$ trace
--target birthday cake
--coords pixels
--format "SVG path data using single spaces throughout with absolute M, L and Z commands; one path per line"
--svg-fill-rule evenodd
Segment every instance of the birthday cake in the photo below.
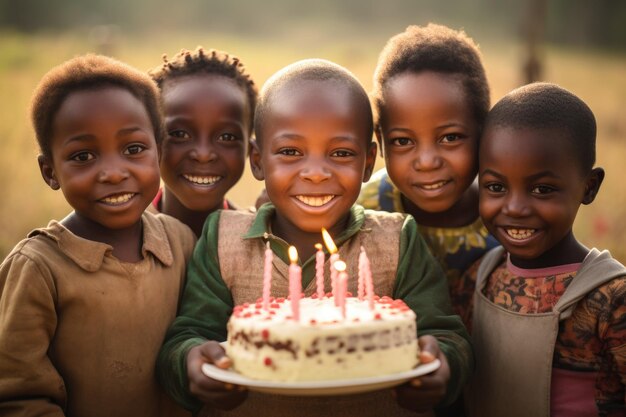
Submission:
M 236 371 L 250 378 L 272 381 L 304 381 L 358 378 L 396 373 L 413 369 L 418 364 L 418 349 L 415 313 L 401 300 L 394 300 L 388 297 L 374 297 L 370 301 L 347 295 L 343 300 L 343 308 L 338 307 L 333 296 L 303 298 L 299 300 L 298 320 L 294 319 L 290 300 L 282 298 L 270 298 L 269 307 L 260 299 L 255 303 L 236 306 L 228 323 L 228 341 L 226 351 Z

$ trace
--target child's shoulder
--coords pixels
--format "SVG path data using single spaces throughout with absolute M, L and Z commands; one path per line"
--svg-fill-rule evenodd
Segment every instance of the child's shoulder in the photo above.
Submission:
M 145 234 L 145 239 L 144 243 L 149 239 L 153 238 L 157 241 L 168 243 L 171 250 L 175 252 L 180 248 L 186 256 L 191 253 L 196 242 L 196 237 L 192 230 L 186 225 L 174 217 L 161 213 L 156 213 L 146 210 L 142 216 L 142 220 L 146 229 Z
M 15 246 L 2 262 L 2 269 L 8 271 L 13 270 L 17 272 L 27 270 L 37 270 L 46 275 L 45 271 L 50 270 L 52 267 L 57 268 L 61 265 L 72 263 L 72 257 L 75 253 L 78 246 L 73 244 L 73 235 L 58 222 L 53 220 L 45 227 L 35 229 L 30 232 L 27 237 L 19 242 Z
M 612 256 L 608 250 L 600 251 L 594 248 L 590 250 L 577 274 L 583 283 L 588 283 L 587 286 L 594 289 L 588 293 L 591 295 L 596 294 L 601 296 L 604 300 L 617 299 L 624 301 L 626 294 L 626 267 Z
M 391 212 L 381 211 L 373 209 L 364 208 L 364 213 L 365 221 L 374 222 L 384 224 L 391 224 L 396 223 L 403 224 L 408 220 L 414 222 L 413 217 L 405 213 L 397 212 Z

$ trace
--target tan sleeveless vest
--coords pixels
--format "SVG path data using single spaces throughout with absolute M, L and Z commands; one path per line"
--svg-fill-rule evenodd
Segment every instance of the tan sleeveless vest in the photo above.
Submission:
M 242 405 L 231 411 L 210 410 L 207 405 L 199 414 L 203 416 L 303 417 L 326 416 L 358 417 L 377 416 L 415 416 L 417 415 L 399 407 L 390 389 L 368 393 L 344 396 L 310 397 L 292 397 L 249 392 L 248 398 Z M 223 211 L 220 218 L 218 249 L 222 278 L 230 290 L 235 305 L 256 300 L 262 295 L 262 274 L 265 246 L 264 240 L 259 238 L 246 239 L 242 237 L 248 230 L 254 220 L 254 214 L 246 212 Z M 366 219 L 360 231 L 339 248 L 339 255 L 347 264 L 349 276 L 348 290 L 355 294 L 357 290 L 357 269 L 360 246 L 364 247 L 370 258 L 376 294 L 392 296 L 399 256 L 399 245 L 404 216 L 399 214 L 377 213 L 366 210 Z M 271 294 L 276 297 L 288 296 L 288 265 L 278 257 L 274 255 Z M 315 278 L 302 290 L 308 297 L 316 291 Z M 325 290 L 330 292 L 330 279 L 327 260 L 326 265 Z M 247 262 L 241 262 L 241 253 L 246 253 Z
M 626 269 L 606 251 L 591 250 L 584 260 L 579 271 L 551 312 L 531 315 L 508 311 L 488 300 L 483 293 L 490 274 L 501 261 L 505 250 L 501 247 L 493 249 L 486 255 L 479 268 L 474 296 L 473 339 L 476 357 L 476 371 L 469 385 L 467 399 L 471 416 L 482 417 L 550 417 L 550 393 L 553 355 L 560 321 L 570 317 L 578 302 L 595 288 L 615 278 L 626 274 Z
M 256 301 L 262 294 L 262 281 L 265 241 L 258 238 L 243 238 L 253 222 L 255 214 L 248 212 L 230 210 L 221 212 L 219 224 L 218 253 L 222 278 L 231 292 L 235 305 Z M 379 295 L 391 295 L 394 287 L 399 255 L 400 235 L 405 216 L 397 213 L 375 213 L 366 209 L 366 217 L 361 230 L 339 248 L 340 258 L 346 262 L 349 276 L 348 291 L 357 294 L 358 260 L 361 245 L 365 248 L 371 263 L 372 274 L 375 278 L 375 293 Z M 273 263 L 271 294 L 276 297 L 286 297 L 288 293 L 288 264 L 282 261 L 278 256 L 274 256 Z M 331 291 L 328 259 L 325 265 L 325 292 Z M 317 290 L 314 278 L 303 291 L 307 297 L 311 295 Z M 247 262 L 241 262 L 241 253 L 246 253 Z

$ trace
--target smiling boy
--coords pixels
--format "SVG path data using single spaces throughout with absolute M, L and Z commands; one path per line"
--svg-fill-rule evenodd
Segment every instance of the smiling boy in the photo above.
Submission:
M 624 416 L 626 380 L 626 269 L 607 252 L 588 248 L 574 236 L 573 225 L 580 206 L 593 203 L 605 174 L 603 168 L 595 167 L 596 122 L 592 111 L 582 100 L 563 88 L 549 83 L 535 83 L 514 90 L 499 101 L 490 112 L 480 146 L 480 212 L 486 227 L 503 245 L 486 254 L 478 269 L 473 302 L 473 332 L 477 362 L 472 398 L 477 416 Z
M 402 415 L 410 413 L 401 407 L 427 411 L 441 401 L 447 402 L 455 398 L 472 368 L 472 354 L 466 333 L 458 317 L 452 315 L 444 275 L 417 232 L 414 220 L 401 214 L 375 213 L 354 205 L 361 185 L 371 174 L 376 153 L 372 138 L 372 115 L 367 95 L 353 75 L 338 65 L 323 60 L 307 60 L 290 65 L 271 77 L 262 90 L 255 116 L 256 137 L 250 157 L 254 177 L 265 182 L 267 192 L 274 205 L 266 203 L 257 213 L 222 211 L 209 216 L 189 267 L 188 282 L 179 314 L 168 334 L 158 362 L 161 381 L 173 396 L 187 408 L 197 410 L 207 403 L 204 412 L 220 416 L 220 409 L 235 409 L 231 415 L 277 416 L 284 415 Z M 370 253 L 376 293 L 403 299 L 417 314 L 423 360 L 438 358 L 444 363 L 438 371 L 415 382 L 415 387 L 407 384 L 396 390 L 397 401 L 386 391 L 343 397 L 284 397 L 253 393 L 241 404 L 247 393 L 206 377 L 200 370 L 205 361 L 226 367 L 229 362 L 218 342 L 226 339 L 226 323 L 235 305 L 253 301 L 261 296 L 263 252 L 268 241 L 275 255 L 272 276 L 272 296 L 287 296 L 287 247 L 294 244 L 303 260 L 302 289 L 307 296 L 316 291 L 314 244 L 320 241 L 321 227 L 326 227 L 335 238 L 341 257 L 348 263 L 350 279 L 348 290 L 356 293 L 356 264 L 361 245 Z

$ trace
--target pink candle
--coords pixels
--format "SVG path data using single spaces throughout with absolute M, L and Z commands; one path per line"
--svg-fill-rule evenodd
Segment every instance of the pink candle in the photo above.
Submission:
M 263 307 L 265 310 L 269 310 L 269 302 L 271 286 L 273 255 L 270 245 L 269 240 L 266 244 L 265 256 L 264 260 L 263 281 L 263 290 L 262 294 L 263 300 Z
M 364 265 L 366 257 L 365 250 L 361 245 L 361 250 L 358 261 L 358 299 L 362 301 L 365 295 L 365 265 Z
M 337 305 L 337 298 L 338 292 L 337 283 L 338 273 L 335 267 L 335 263 L 339 261 L 339 256 L 336 252 L 330 256 L 330 268 L 331 288 L 332 294 L 335 299 L 335 305 Z
M 318 243 L 315 246 L 317 250 L 316 255 L 316 279 L 317 295 L 319 299 L 323 298 L 325 293 L 324 289 L 324 268 L 325 256 L 322 250 L 322 245 Z
M 373 310 L 374 308 L 374 295 L 373 280 L 371 270 L 370 262 L 367 256 L 363 250 L 363 263 L 364 277 L 367 297 L 370 309 Z
M 344 319 L 346 318 L 346 308 L 347 288 L 348 276 L 346 272 L 346 263 L 342 261 L 338 261 L 335 263 L 335 267 L 338 272 L 337 291 L 337 295 L 338 305 Z
M 328 250 L 331 255 L 329 260 L 330 264 L 330 268 L 331 288 L 332 294 L 335 300 L 335 305 L 337 305 L 337 272 L 335 268 L 335 264 L 339 259 L 338 249 L 337 248 L 329 233 L 327 232 L 325 228 L 321 230 L 324 242 Z
M 296 248 L 294 246 L 290 246 L 288 251 L 290 260 L 291 261 L 288 272 L 289 284 L 289 292 L 292 310 L 292 316 L 295 321 L 299 321 L 299 303 L 302 291 L 301 282 L 301 267 L 297 264 L 298 260 L 298 256 Z

